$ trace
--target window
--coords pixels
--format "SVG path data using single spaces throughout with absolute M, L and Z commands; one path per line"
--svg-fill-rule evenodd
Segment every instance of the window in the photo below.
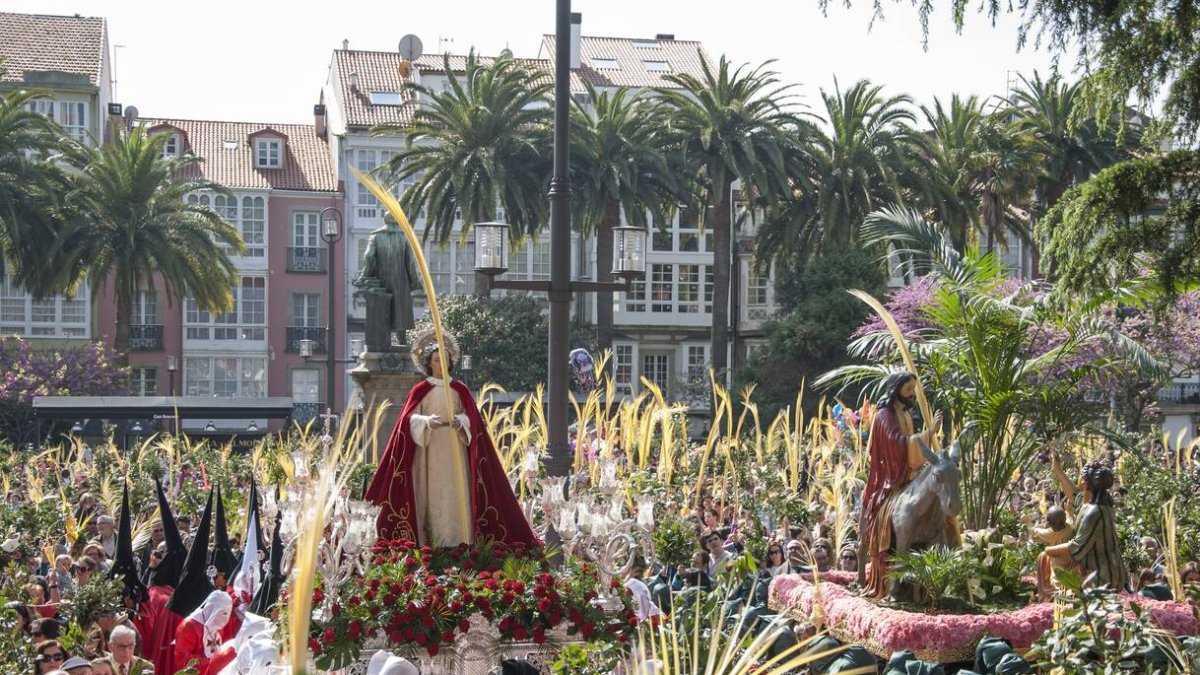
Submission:
M 654 228 L 652 234 L 652 251 L 672 251 L 673 247 L 673 235 L 671 229 Z
M 136 396 L 156 396 L 158 392 L 157 381 L 157 368 L 134 368 L 131 375 L 132 393 Z
M 214 316 L 200 308 L 192 296 L 185 297 L 184 312 L 185 338 L 189 340 L 248 341 L 265 341 L 266 313 L 266 277 L 245 276 L 241 278 L 234 289 L 233 304 L 230 310 Z
M 704 299 L 705 306 L 704 313 L 711 314 L 713 309 L 714 270 L 713 266 L 704 266 L 705 274 Z
M 266 255 L 266 206 L 264 196 L 212 195 L 201 193 L 193 193 L 188 196 L 188 203 L 210 207 L 220 215 L 222 219 L 239 231 L 246 249 L 243 258 L 256 258 L 265 261 Z M 233 255 L 232 249 L 225 248 L 226 254 Z
M 631 290 L 625 293 L 625 311 L 630 312 L 646 312 L 646 307 L 645 301 L 646 297 L 646 284 L 644 280 L 634 280 L 631 287 Z
M 670 383 L 670 353 L 655 352 L 653 353 L 642 353 L 641 358 L 641 376 L 656 386 L 664 392 L 668 391 Z
M 660 49 L 660 45 L 657 40 L 643 39 L 634 39 L 630 41 L 634 48 L 645 49 Z
M 748 272 L 747 294 L 746 302 L 749 307 L 759 307 L 767 305 L 768 301 L 769 274 L 760 274 L 752 268 Z
M 293 221 L 293 234 L 292 245 L 297 248 L 311 249 L 320 247 L 319 218 L 319 213 L 310 211 L 294 212 Z
M 291 395 L 295 403 L 318 403 L 320 399 L 320 371 L 316 369 L 293 369 L 291 373 Z
M 643 60 L 643 64 L 648 72 L 671 72 L 668 62 L 660 60 Z
M 222 141 L 222 145 L 223 149 L 227 151 L 231 151 L 236 150 L 239 144 L 238 141 L 226 139 Z
M 167 133 L 163 147 L 162 156 L 166 159 L 179 157 L 179 135 L 175 133 Z
M 256 168 L 280 168 L 282 165 L 282 140 L 275 138 L 256 140 Z
M 313 328 L 320 327 L 320 306 L 321 295 L 316 293 L 292 293 L 291 319 L 290 325 L 294 327 L 302 327 Z
M 59 101 L 42 99 L 29 102 L 28 108 L 32 111 L 44 116 L 60 125 L 69 136 L 80 141 L 85 141 L 89 139 L 88 126 L 88 103 L 79 101 Z
M 185 357 L 184 373 L 185 379 L 184 388 L 187 396 L 224 396 L 261 397 L 266 395 L 266 359 L 259 357 Z
M 15 284 L 10 276 L 0 277 L 0 333 L 7 335 L 17 335 L 31 337 L 89 337 L 90 320 L 87 300 L 90 296 L 85 284 L 73 298 L 58 296 L 34 302 L 31 295 Z
M 687 367 L 686 371 L 689 384 L 693 384 L 705 381 L 708 364 L 708 360 L 707 355 L 708 347 L 701 345 L 699 346 L 687 346 Z
M 592 67 L 598 70 L 620 70 L 620 63 L 615 59 L 611 58 L 591 58 L 589 60 Z
M 379 218 L 379 204 L 376 198 L 364 185 L 356 181 L 358 218 Z M 379 165 L 378 154 L 373 150 L 357 150 L 356 165 L 357 170 L 365 175 L 371 175 Z
M 371 105 L 391 105 L 393 106 L 401 104 L 401 95 L 397 92 L 373 91 L 369 93 Z
M 615 344 L 614 349 L 614 381 L 617 390 L 627 394 L 632 394 L 634 354 L 634 346 L 626 344 Z
M 159 323 L 158 319 L 157 302 L 157 292 L 150 290 L 142 290 L 137 292 L 135 299 L 131 319 L 131 324 L 136 325 L 155 325 Z
M 651 268 L 651 302 L 650 311 L 658 313 L 668 313 L 673 311 L 673 266 L 668 264 L 653 264 Z
M 700 301 L 700 265 L 680 265 L 678 269 L 678 285 L 677 289 L 678 309 L 679 313 L 700 313 L 701 306 Z

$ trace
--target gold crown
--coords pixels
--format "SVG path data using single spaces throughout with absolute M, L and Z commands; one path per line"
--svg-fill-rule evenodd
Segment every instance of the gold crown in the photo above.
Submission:
M 436 333 L 431 323 L 425 323 L 410 331 L 411 358 L 418 371 L 424 372 L 425 366 L 425 361 L 429 355 L 437 349 Z M 460 353 L 460 348 L 454 335 L 447 331 L 443 331 L 443 341 L 448 352 L 449 364 L 452 369 L 459 363 Z

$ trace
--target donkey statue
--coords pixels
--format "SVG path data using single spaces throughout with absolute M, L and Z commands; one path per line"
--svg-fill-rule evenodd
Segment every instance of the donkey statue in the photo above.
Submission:
M 960 484 L 961 474 L 959 467 L 960 445 L 956 440 L 949 449 L 938 453 L 931 450 L 921 442 L 920 448 L 928 463 L 896 495 L 891 514 L 894 553 L 898 553 L 938 546 L 950 546 L 957 543 L 950 541 L 948 533 L 950 519 L 958 515 L 961 510 Z M 892 591 L 893 598 L 908 593 L 899 593 L 894 583 Z

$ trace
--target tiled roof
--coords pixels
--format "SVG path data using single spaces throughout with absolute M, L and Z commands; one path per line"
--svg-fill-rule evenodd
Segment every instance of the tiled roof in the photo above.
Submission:
M 192 169 L 192 173 L 231 189 L 265 189 L 336 192 L 337 181 L 326 140 L 318 137 L 312 125 L 161 119 L 140 120 L 151 129 L 170 126 L 184 133 L 182 149 L 204 159 Z M 251 136 L 269 130 L 286 137 L 286 150 L 281 169 L 256 168 Z
M 106 40 L 106 19 L 95 17 L 38 15 L 0 12 L 0 82 L 23 82 L 27 72 L 57 72 L 87 77 L 91 86 L 99 86 Z
M 664 39 L 644 39 L 582 36 L 580 46 L 581 67 L 577 72 L 597 87 L 617 87 L 621 86 L 637 88 L 676 86 L 662 79 L 664 75 L 684 73 L 702 77 L 701 54 L 712 63 L 699 41 Z M 554 35 L 544 35 L 541 55 L 554 56 L 556 39 Z M 666 68 L 665 72 L 648 70 L 647 61 L 657 68 Z

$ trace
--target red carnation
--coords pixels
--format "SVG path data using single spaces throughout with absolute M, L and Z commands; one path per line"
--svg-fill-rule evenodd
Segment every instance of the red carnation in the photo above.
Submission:
M 538 610 L 544 613 L 549 611 L 551 604 L 549 599 L 544 598 L 538 602 L 537 606 Z
M 469 630 L 471 625 L 468 619 L 461 619 L 458 625 L 459 632 L 466 634 Z
M 432 643 L 425 647 L 427 651 L 430 656 L 435 656 L 439 653 L 439 648 L 436 643 Z
M 325 630 L 322 636 L 322 640 L 327 644 L 331 644 L 335 641 L 336 637 L 334 630 L 330 628 Z

